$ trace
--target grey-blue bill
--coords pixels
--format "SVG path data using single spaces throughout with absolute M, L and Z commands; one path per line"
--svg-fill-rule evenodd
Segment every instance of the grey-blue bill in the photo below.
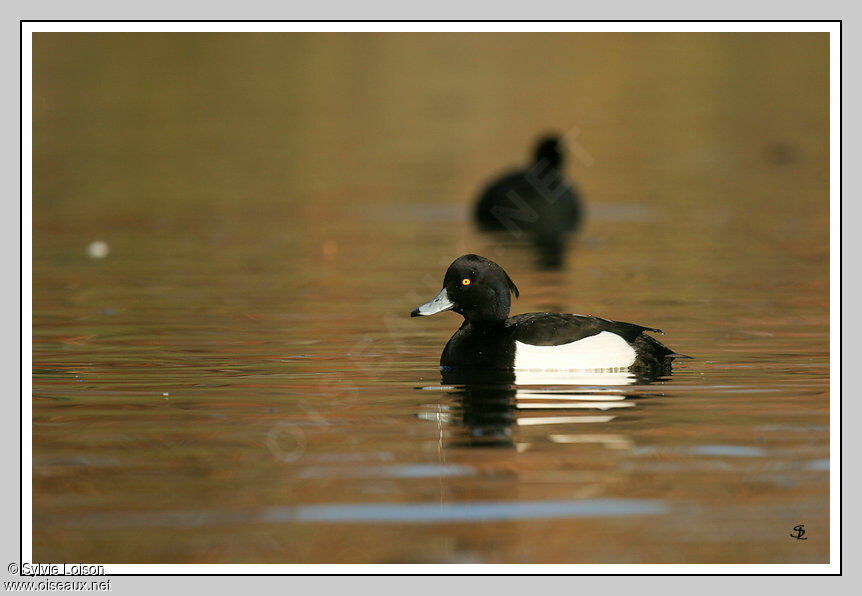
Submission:
M 455 306 L 449 297 L 445 287 L 432 299 L 411 312 L 411 317 L 422 316 L 428 316 L 451 309 Z

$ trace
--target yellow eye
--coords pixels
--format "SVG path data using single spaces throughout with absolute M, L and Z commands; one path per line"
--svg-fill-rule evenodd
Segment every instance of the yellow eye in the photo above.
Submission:
M 462 285 L 466 286 L 470 285 L 471 281 L 469 278 L 466 278 L 461 281 Z

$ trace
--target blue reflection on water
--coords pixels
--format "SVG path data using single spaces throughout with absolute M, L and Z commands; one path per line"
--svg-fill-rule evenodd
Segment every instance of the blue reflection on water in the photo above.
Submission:
M 113 529 L 163 526 L 180 527 L 235 524 L 276 523 L 410 523 L 420 524 L 531 520 L 561 518 L 608 517 L 667 514 L 669 510 L 664 502 L 653 500 L 623 499 L 586 499 L 580 500 L 503 501 L 469 501 L 445 503 L 430 502 L 416 503 L 358 503 L 273 507 L 257 510 L 223 510 L 126 513 L 122 512 L 93 513 L 55 523 L 77 527 L 109 527 Z
M 744 446 L 730 445 L 702 445 L 691 448 L 689 451 L 694 454 L 701 455 L 725 456 L 746 457 L 760 457 L 767 454 L 762 448 Z
M 476 474 L 476 470 L 471 466 L 431 464 L 406 464 L 360 468 L 330 467 L 318 467 L 305 469 L 298 475 L 302 478 L 335 477 L 369 477 L 406 478 L 428 478 L 472 476 Z
M 309 522 L 357 522 L 432 523 L 502 521 L 509 520 L 577 517 L 593 517 L 665 514 L 667 506 L 658 500 L 595 499 L 570 501 L 553 500 L 547 501 L 477 502 L 389 504 L 355 504 L 304 506 L 292 508 L 273 508 L 266 511 L 261 521 L 272 522 L 304 521 Z

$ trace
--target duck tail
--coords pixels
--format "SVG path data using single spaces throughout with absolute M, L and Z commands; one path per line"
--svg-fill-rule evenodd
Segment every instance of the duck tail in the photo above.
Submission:
M 694 359 L 694 357 L 687 355 L 671 351 L 665 346 L 662 344 L 658 344 L 669 351 L 663 356 L 667 359 Z M 643 330 L 657 333 L 664 336 L 664 332 L 658 328 L 653 328 L 645 327 Z

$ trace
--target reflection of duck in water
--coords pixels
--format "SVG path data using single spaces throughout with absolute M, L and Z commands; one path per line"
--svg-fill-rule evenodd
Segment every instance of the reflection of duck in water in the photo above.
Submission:
M 580 386 L 583 377 L 574 375 L 572 383 L 564 383 L 561 375 L 553 375 L 548 381 L 553 386 L 536 386 L 542 381 L 538 375 L 532 379 L 537 384 L 530 387 L 521 387 L 511 384 L 514 378 L 512 371 L 483 372 L 472 376 L 458 374 L 457 369 L 442 369 L 443 390 L 455 401 L 427 406 L 432 411 L 419 414 L 421 418 L 437 422 L 441 427 L 441 438 L 444 427 L 448 427 L 446 444 L 451 447 L 467 446 L 482 447 L 517 447 L 521 451 L 534 442 L 575 443 L 582 444 L 591 443 L 614 449 L 632 447 L 632 441 L 624 435 L 606 431 L 600 427 L 616 418 L 621 409 L 633 408 L 636 400 L 648 395 L 618 387 Z M 627 374 L 628 384 L 641 383 L 642 379 Z M 424 387 L 430 391 L 438 387 Z
M 516 391 L 513 387 L 485 385 L 468 385 L 456 388 L 451 392 L 455 399 L 466 434 L 461 440 L 456 440 L 449 443 L 455 445 L 488 446 L 510 446 L 514 444 L 513 429 L 516 425 Z
M 445 275 L 443 288 L 437 296 L 412 312 L 410 316 L 425 316 L 451 309 L 464 317 L 464 322 L 448 342 L 441 356 L 440 366 L 467 369 L 498 369 L 513 370 L 516 382 L 521 383 L 520 376 L 531 371 L 580 371 L 584 372 L 611 371 L 646 376 L 670 374 L 672 359 L 683 357 L 644 333 L 659 330 L 638 325 L 581 315 L 554 313 L 531 313 L 509 317 L 511 294 L 518 296 L 518 289 L 500 266 L 486 258 L 470 254 L 459 258 L 451 264 Z
M 574 188 L 564 180 L 561 172 L 562 160 L 562 147 L 557 137 L 546 137 L 539 142 L 536 148 L 533 162 L 527 169 L 511 172 L 492 182 L 483 192 L 476 207 L 475 217 L 481 229 L 488 231 L 507 231 L 517 239 L 526 233 L 538 252 L 540 265 L 549 268 L 561 267 L 567 235 L 576 229 L 581 219 L 581 208 L 578 194 Z

